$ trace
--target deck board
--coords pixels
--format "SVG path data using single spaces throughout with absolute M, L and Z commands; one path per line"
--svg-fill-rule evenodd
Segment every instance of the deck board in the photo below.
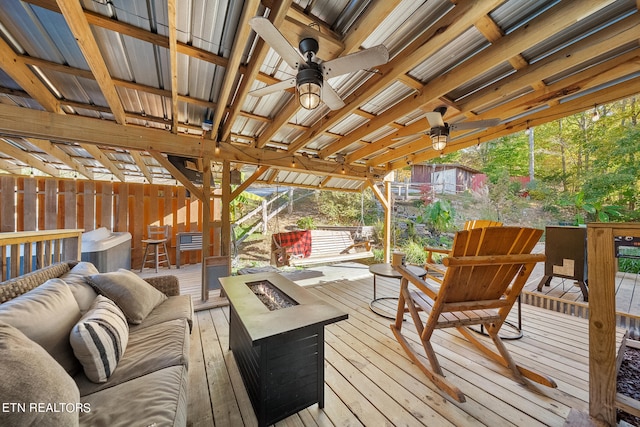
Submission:
M 374 293 L 372 276 L 350 280 L 330 280 L 319 274 L 317 284 L 309 284 L 308 277 L 304 282 L 312 293 L 349 313 L 349 319 L 327 326 L 325 338 L 325 407 L 312 406 L 280 422 L 276 426 L 448 425 L 471 426 L 563 425 L 572 408 L 588 412 L 588 320 L 524 304 L 522 310 L 524 339 L 506 342 L 517 363 L 551 376 L 558 384 L 557 390 L 531 383 L 526 387 L 513 380 L 508 370 L 483 356 L 454 329 L 436 331 L 432 342 L 448 379 L 467 395 L 467 403 L 458 404 L 442 394 L 407 357 L 388 327 L 392 321 L 370 312 L 369 305 Z M 192 426 L 255 426 L 257 422 L 232 353 L 228 349 L 228 307 L 201 309 L 196 315 L 191 346 L 188 421 Z M 200 265 L 191 265 L 179 269 L 161 270 L 159 274 L 174 274 L 179 277 L 182 292 L 191 294 L 196 303 L 200 297 Z M 379 277 L 377 281 L 377 297 L 398 295 L 399 280 Z M 421 348 L 417 334 L 410 321 L 404 325 L 412 347 Z M 622 291 L 637 280 L 635 275 L 628 275 L 617 282 Z M 384 300 L 377 305 L 393 314 L 397 306 L 394 300 Z M 542 270 L 539 276 L 530 280 L 529 286 L 536 287 L 542 275 Z M 516 324 L 515 308 L 508 319 Z M 624 297 L 633 301 L 637 294 L 634 289 L 633 295 Z M 617 336 L 619 341 L 624 331 L 620 329 Z M 576 292 L 578 301 L 582 299 L 580 292 Z
M 484 357 L 455 330 L 437 330 L 433 342 L 447 377 L 467 395 L 467 403 L 458 404 L 442 394 L 407 357 L 393 336 L 389 326 L 391 321 L 376 315 L 369 310 L 368 304 L 372 296 L 372 279 L 343 280 L 307 287 L 311 292 L 349 313 L 349 319 L 327 326 L 325 340 L 325 407 L 312 406 L 276 424 L 280 426 L 303 426 L 454 425 L 467 426 L 484 425 L 527 426 L 562 425 L 572 408 L 588 410 L 588 329 L 586 320 L 523 304 L 524 339 L 506 342 L 516 360 L 523 365 L 546 373 L 558 382 L 558 389 L 551 389 L 534 384 L 523 386 L 512 379 L 508 370 Z M 190 390 L 189 425 L 255 426 L 256 420 L 234 359 L 228 348 L 228 307 L 199 311 L 192 338 L 190 369 Z M 397 288 L 397 280 L 378 280 L 378 295 L 392 294 Z M 405 324 L 411 345 L 418 346 L 418 337 L 410 323 Z M 208 390 L 209 404 L 203 397 L 204 390 Z

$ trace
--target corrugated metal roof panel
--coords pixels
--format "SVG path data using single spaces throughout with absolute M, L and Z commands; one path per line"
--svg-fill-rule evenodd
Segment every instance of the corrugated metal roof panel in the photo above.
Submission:
M 471 57 L 490 45 L 490 44 L 475 27 L 472 27 L 460 36 L 424 61 L 409 72 L 409 75 L 425 83 L 443 74 Z
M 617 0 L 611 4 L 601 8 L 594 5 L 594 10 L 599 9 L 597 13 L 593 13 L 585 17 L 574 24 L 533 47 L 522 53 L 522 56 L 532 64 L 546 57 L 567 46 L 577 42 L 589 35 L 616 22 L 626 16 L 633 13 L 637 13 L 637 6 L 635 1 L 629 0 Z
M 509 34 L 527 23 L 538 16 L 542 13 L 560 2 L 559 0 L 538 0 L 534 1 L 528 0 L 510 0 L 505 2 L 489 14 L 493 20 L 502 30 L 505 34 Z
M 344 135 L 348 133 L 353 131 L 368 121 L 367 119 L 363 117 L 356 114 L 350 114 L 334 126 L 329 129 L 329 132 L 340 135 Z
M 388 87 L 362 106 L 361 109 L 375 115 L 378 115 L 392 107 L 415 92 L 415 90 L 400 82 L 395 82 Z
M 364 47 L 371 47 L 379 44 L 383 44 L 388 48 L 391 58 L 398 54 L 402 49 L 410 43 L 421 33 L 425 31 L 433 25 L 443 15 L 454 6 L 451 1 L 445 0 L 426 1 L 404 0 L 371 32 L 363 44 Z

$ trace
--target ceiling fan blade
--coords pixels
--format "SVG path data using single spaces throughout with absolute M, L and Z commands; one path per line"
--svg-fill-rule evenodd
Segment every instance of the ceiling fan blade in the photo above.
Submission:
M 300 63 L 304 62 L 304 58 L 300 54 L 267 18 L 258 16 L 251 19 L 249 23 L 252 29 L 266 41 L 291 68 L 297 70 Z
M 484 120 L 455 123 L 450 125 L 450 129 L 454 131 L 457 130 L 473 129 L 478 128 L 484 128 L 488 127 L 495 126 L 500 122 L 500 119 L 488 119 Z
M 322 99 L 325 104 L 332 110 L 338 110 L 345 106 L 345 104 L 336 91 L 326 82 L 325 82 L 323 86 L 322 93 Z
M 285 90 L 296 86 L 296 78 L 291 78 L 286 80 L 251 91 L 248 94 L 255 97 L 260 97 L 276 92 Z
M 445 125 L 442 116 L 439 112 L 427 112 L 425 115 L 428 122 L 429 122 L 431 128 L 432 127 L 444 127 Z
M 389 59 L 389 54 L 387 48 L 383 45 L 380 45 L 370 48 L 344 56 L 324 62 L 321 64 L 325 78 L 330 78 L 360 70 L 365 69 L 372 68 L 379 65 L 387 63 Z

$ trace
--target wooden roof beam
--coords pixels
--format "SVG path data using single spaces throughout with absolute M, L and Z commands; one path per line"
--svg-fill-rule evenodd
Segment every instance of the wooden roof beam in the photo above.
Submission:
M 177 19 L 176 12 L 176 0 L 167 0 L 168 25 L 169 39 L 169 56 L 170 70 L 171 92 L 171 119 L 172 121 L 171 132 L 176 134 L 178 130 L 179 119 L 178 104 L 178 76 L 177 53 L 177 30 L 176 25 Z
M 638 41 L 637 31 L 640 24 L 640 14 L 634 14 L 614 24 L 531 65 L 498 82 L 483 89 L 461 101 L 457 104 L 462 110 L 469 111 L 479 109 L 484 106 L 506 98 L 511 94 L 570 68 L 604 54 L 609 51 L 615 46 L 621 46 Z
M 269 46 L 260 38 L 258 38 L 250 63 L 247 68 L 237 92 L 233 107 L 230 112 L 225 121 L 221 137 L 222 141 L 227 141 L 231 132 L 232 126 L 240 111 L 248 93 L 252 82 L 257 76 L 269 50 Z M 292 0 L 283 0 L 276 3 L 271 10 L 269 18 L 276 27 L 280 26 L 284 20 L 291 4 Z
M 422 91 L 405 100 L 329 146 L 321 152 L 321 157 L 325 158 L 330 155 L 357 141 L 372 132 L 426 105 L 473 78 L 477 75 L 476 69 L 490 69 L 504 62 L 504 57 L 512 57 L 544 40 L 551 34 L 559 32 L 573 24 L 572 16 L 585 16 L 593 11 L 594 6 L 590 3 L 580 2 L 561 3 L 535 18 L 527 26 L 521 27 L 508 35 L 500 39 L 494 44 L 468 59 L 452 70 L 433 79 L 424 86 Z
M 9 160 L 0 158 L 0 170 L 2 170 L 10 174 L 17 174 L 16 170 L 22 168 Z
M 89 171 L 83 164 L 69 155 L 56 144 L 48 140 L 33 138 L 28 138 L 27 141 L 47 153 L 55 157 L 72 169 L 78 172 L 85 177 L 92 180 L 95 178 L 93 172 Z
M 129 153 L 132 157 L 136 165 L 140 170 L 148 182 L 149 184 L 153 184 L 153 175 L 148 167 L 144 161 L 140 151 L 134 150 L 129 150 Z
M 344 54 L 355 52 L 362 46 L 362 44 L 371 33 L 373 29 L 377 27 L 397 6 L 401 0 L 372 0 L 367 6 L 360 17 L 349 29 L 343 38 L 343 42 L 345 47 Z
M 495 43 L 505 35 L 501 29 L 489 15 L 484 15 L 475 24 L 476 29 L 491 43 Z M 521 54 L 518 54 L 508 59 L 513 68 L 517 70 L 526 67 L 528 63 Z
M 495 115 L 506 118 L 520 115 L 528 112 L 535 106 L 547 104 L 549 106 L 557 105 L 565 97 L 606 84 L 631 75 L 638 70 L 640 62 L 640 47 L 608 61 L 599 64 L 589 69 L 570 76 L 555 83 L 521 96 L 509 102 L 484 112 L 476 117 L 483 119 Z
M 202 189 L 198 187 L 194 184 L 179 170 L 160 152 L 153 150 L 148 151 L 152 157 L 162 166 L 176 179 L 195 196 L 200 200 L 204 200 L 204 195 Z
M 372 77 L 344 101 L 346 106 L 338 111 L 330 112 L 326 117 L 304 134 L 291 146 L 290 150 L 295 151 L 326 130 L 334 126 L 363 104 L 375 96 L 403 75 L 407 73 L 417 65 L 452 41 L 474 24 L 480 17 L 486 15 L 505 0 L 493 0 L 489 1 L 460 2 L 427 31 L 422 34 L 392 60 L 385 64 L 378 67 L 380 72 Z M 324 158 L 336 153 L 349 144 L 343 145 L 338 141 L 323 151 L 320 155 Z M 361 129 L 369 126 L 365 124 Z M 369 133 L 373 132 L 374 128 Z
M 246 0 L 244 4 L 242 15 L 236 33 L 228 65 L 226 69 L 219 95 L 218 105 L 213 114 L 213 126 L 211 134 L 211 138 L 217 140 L 218 138 L 218 129 L 220 125 L 233 89 L 238 76 L 236 70 L 240 64 L 241 60 L 252 30 L 249 25 L 249 21 L 257 12 L 260 0 Z
M 124 109 L 112 81 L 108 70 L 85 15 L 80 2 L 73 0 L 57 0 L 57 3 L 87 62 L 97 82 L 111 109 L 117 123 L 124 125 L 126 124 L 126 117 Z
M 111 121 L 79 116 L 56 114 L 30 109 L 0 104 L 0 128 L 6 134 L 25 137 L 31 137 L 130 149 L 148 151 L 152 149 L 166 153 L 185 156 L 200 157 L 202 153 L 208 150 L 212 152 L 213 148 L 204 147 L 200 137 L 193 137 L 182 134 L 174 135 L 164 130 L 133 126 L 121 126 Z
M 242 183 L 236 188 L 232 191 L 230 199 L 233 200 L 244 191 L 253 183 L 263 174 L 269 170 L 269 166 L 264 165 L 258 167 L 250 177 L 249 177 Z
M 47 163 L 35 158 L 31 153 L 20 149 L 9 143 L 4 139 L 0 137 L 0 152 L 30 166 L 32 168 L 37 169 L 44 173 L 58 178 L 60 171 L 56 168 Z
M 12 48 L 0 36 L 0 66 L 18 85 L 47 110 L 58 113 L 62 113 L 60 102 L 31 70 L 23 59 L 21 55 L 16 54 Z
M 102 164 L 106 168 L 116 177 L 122 182 L 125 182 L 125 176 L 123 172 L 111 161 L 105 153 L 104 153 L 95 145 L 88 144 L 84 143 L 80 143 L 80 146 L 88 152 L 94 159 Z
M 604 88 L 587 96 L 580 97 L 564 103 L 554 105 L 547 109 L 489 129 L 479 133 L 451 141 L 443 151 L 445 154 L 457 151 L 475 145 L 490 141 L 519 131 L 523 131 L 528 127 L 538 126 L 591 108 L 595 104 L 605 104 L 629 97 L 632 94 L 640 92 L 640 77 L 636 77 L 611 87 Z M 439 155 L 433 152 L 423 152 L 409 158 L 415 163 L 427 161 Z M 403 162 L 394 162 L 389 165 L 388 170 L 404 167 Z

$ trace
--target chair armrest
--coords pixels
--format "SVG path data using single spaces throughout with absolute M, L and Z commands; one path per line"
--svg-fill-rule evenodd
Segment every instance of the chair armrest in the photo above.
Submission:
M 433 253 L 438 253 L 446 255 L 450 255 L 452 249 L 433 247 L 424 247 L 424 251 L 427 253 L 427 257 L 425 263 L 425 265 L 430 264 L 434 264 L 434 263 L 433 256 L 432 258 Z
M 161 276 L 146 278 L 144 280 L 163 293 L 168 296 L 176 296 L 180 295 L 179 281 L 177 277 L 172 275 L 165 275 Z

